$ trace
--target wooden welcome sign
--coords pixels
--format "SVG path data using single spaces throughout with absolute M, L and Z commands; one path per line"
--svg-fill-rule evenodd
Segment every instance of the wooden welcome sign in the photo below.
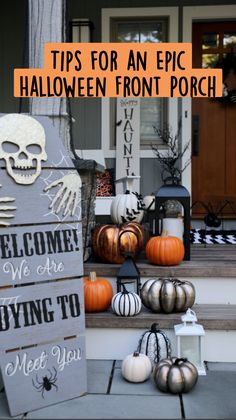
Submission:
M 12 416 L 82 395 L 86 390 L 85 323 L 82 275 L 83 275 L 81 209 L 81 180 L 62 144 L 56 131 L 48 117 L 35 117 L 19 114 L 9 114 L 0 117 L 0 267 L 0 350 L 1 369 L 10 411 Z

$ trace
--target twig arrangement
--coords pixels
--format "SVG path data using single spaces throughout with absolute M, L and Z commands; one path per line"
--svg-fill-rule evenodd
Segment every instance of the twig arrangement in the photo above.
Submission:
M 186 161 L 184 166 L 180 169 L 181 160 L 184 155 L 189 147 L 190 141 L 184 145 L 184 146 L 181 150 L 179 146 L 179 141 L 181 129 L 181 125 L 179 123 L 177 132 L 174 137 L 168 125 L 163 129 L 160 129 L 154 126 L 153 127 L 155 132 L 159 138 L 167 148 L 165 151 L 161 151 L 160 147 L 152 144 L 151 147 L 155 154 L 161 166 L 162 170 L 162 178 L 163 182 L 170 179 L 174 182 L 180 182 L 182 173 L 187 167 L 191 161 L 191 157 Z

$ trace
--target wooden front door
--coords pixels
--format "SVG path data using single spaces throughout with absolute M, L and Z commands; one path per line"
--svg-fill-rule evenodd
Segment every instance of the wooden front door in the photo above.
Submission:
M 203 98 L 192 100 L 192 200 L 193 206 L 192 211 L 193 217 L 203 217 L 206 213 L 206 208 L 214 212 L 218 213 L 225 203 L 225 206 L 220 215 L 226 217 L 231 217 L 236 218 L 236 103 L 223 103 L 218 100 Z M 221 22 L 193 23 L 193 67 L 199 68 L 213 67 L 216 61 L 224 56 L 224 54 L 232 52 L 232 47 L 236 51 L 236 21 L 230 21 L 228 22 Z

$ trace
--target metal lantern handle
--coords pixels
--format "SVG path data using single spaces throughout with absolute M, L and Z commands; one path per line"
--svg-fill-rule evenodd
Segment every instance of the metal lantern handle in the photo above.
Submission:
M 122 231 L 119 235 L 118 240 L 119 244 L 119 248 L 121 246 L 120 239 L 121 241 L 121 236 L 125 233 L 130 232 L 128 233 L 132 233 L 136 236 L 138 244 L 138 247 L 140 247 L 140 241 L 138 236 L 137 233 L 130 229 L 129 229 Z

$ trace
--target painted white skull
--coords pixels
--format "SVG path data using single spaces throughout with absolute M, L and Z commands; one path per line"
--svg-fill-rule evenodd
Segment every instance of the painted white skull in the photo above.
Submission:
M 43 126 L 35 119 L 29 116 L 21 114 L 9 114 L 0 118 L 0 159 L 5 159 L 7 173 L 14 179 L 16 183 L 26 185 L 33 184 L 41 172 L 41 162 L 47 160 L 47 154 L 45 150 L 45 132 Z

